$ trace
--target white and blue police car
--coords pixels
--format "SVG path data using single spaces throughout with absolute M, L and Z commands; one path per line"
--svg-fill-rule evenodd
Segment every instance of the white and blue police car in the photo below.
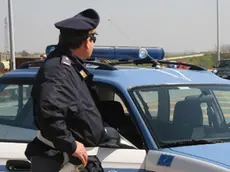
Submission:
M 107 124 L 117 129 L 120 135 L 122 144 L 120 148 L 103 147 L 87 148 L 89 155 L 97 155 L 101 162 L 105 172 L 211 172 L 225 172 L 230 171 L 230 159 L 228 155 L 230 154 L 230 81 L 223 79 L 208 71 L 198 66 L 190 64 L 185 64 L 189 69 L 166 68 L 161 66 L 178 63 L 164 60 L 164 50 L 160 48 L 111 47 L 95 47 L 92 57 L 93 60 L 86 61 L 87 68 L 94 74 L 94 81 L 99 98 L 99 104 L 100 110 Z M 30 95 L 32 84 L 39 67 L 33 67 L 33 64 L 38 64 L 42 62 L 26 62 L 17 69 L 6 73 L 0 77 L 0 171 L 30 171 L 30 164 L 25 157 L 24 152 L 27 143 L 35 137 L 37 131 L 33 123 L 33 110 L 32 101 Z M 69 171 L 64 166 L 63 171 Z M 54 48 L 50 45 L 47 49 Z

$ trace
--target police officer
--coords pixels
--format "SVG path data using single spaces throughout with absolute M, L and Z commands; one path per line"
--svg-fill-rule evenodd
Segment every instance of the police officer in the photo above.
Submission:
M 92 98 L 89 90 L 93 76 L 87 70 L 84 66 L 82 59 L 87 59 L 91 56 L 96 38 L 96 34 L 95 30 L 99 23 L 100 18 L 97 12 L 92 9 L 88 9 L 81 12 L 75 16 L 56 23 L 55 25 L 60 31 L 59 41 L 56 49 L 49 54 L 40 68 L 33 86 L 32 92 L 32 96 L 34 104 L 34 114 L 35 122 L 39 131 L 37 136 L 33 141 L 28 144 L 25 154 L 32 164 L 32 172 L 55 172 L 59 171 L 64 163 L 69 162 L 77 165 L 80 164 L 86 165 L 88 158 L 85 146 L 93 147 L 98 146 L 103 136 L 104 128 L 100 114 Z

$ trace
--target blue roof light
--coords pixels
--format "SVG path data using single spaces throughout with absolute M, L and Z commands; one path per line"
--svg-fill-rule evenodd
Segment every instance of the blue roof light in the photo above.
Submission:
M 96 59 L 115 60 L 135 60 L 139 59 L 152 58 L 156 60 L 160 60 L 164 58 L 165 54 L 163 48 L 154 47 L 142 48 L 135 47 L 109 46 L 103 46 L 105 47 L 99 46 L 95 46 L 93 52 L 91 56 L 91 58 Z M 46 48 L 46 56 L 56 48 L 56 45 L 48 45 Z
M 147 48 L 129 47 L 121 47 L 117 46 L 119 47 L 95 47 L 94 49 L 91 57 L 94 58 L 98 59 L 115 60 L 128 60 L 143 59 L 149 56 L 156 60 L 160 60 L 163 59 L 165 54 L 163 49 L 161 48 L 153 47 L 155 48 Z

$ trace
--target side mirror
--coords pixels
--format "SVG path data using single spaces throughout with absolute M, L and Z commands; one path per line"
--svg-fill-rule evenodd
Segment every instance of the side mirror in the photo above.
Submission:
M 110 127 L 105 127 L 104 129 L 104 133 L 103 137 L 102 142 L 100 145 L 100 147 L 114 147 L 118 148 L 120 143 L 120 138 L 121 140 L 119 133 L 114 128 Z

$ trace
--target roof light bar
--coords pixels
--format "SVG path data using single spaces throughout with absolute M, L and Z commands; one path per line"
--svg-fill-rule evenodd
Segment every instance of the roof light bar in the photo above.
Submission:
M 91 58 L 96 59 L 115 60 L 133 60 L 140 59 L 151 58 L 157 60 L 161 60 L 164 58 L 165 54 L 163 48 L 154 47 L 150 47 L 144 48 L 133 47 L 111 46 L 95 46 L 91 56 Z M 46 56 L 56 48 L 56 45 L 50 45 L 46 47 Z
M 93 58 L 111 60 L 129 60 L 140 59 L 144 59 L 148 57 L 156 60 L 160 60 L 164 58 L 165 54 L 164 50 L 161 48 L 153 47 L 155 48 L 147 48 L 129 47 L 121 47 L 117 46 L 119 47 L 95 47 L 94 49 L 91 57 Z

